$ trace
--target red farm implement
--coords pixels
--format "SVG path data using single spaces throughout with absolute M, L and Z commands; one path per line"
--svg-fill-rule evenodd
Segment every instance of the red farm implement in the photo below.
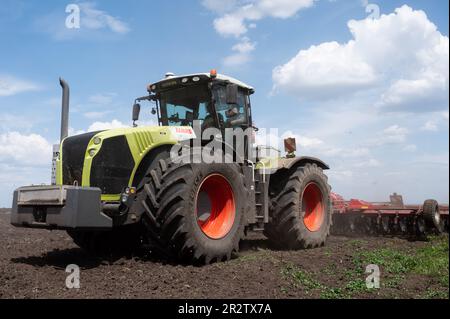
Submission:
M 390 201 L 381 203 L 369 202 L 357 199 L 352 199 L 348 201 L 338 194 L 332 193 L 333 211 L 334 209 L 333 220 L 332 233 L 338 235 L 365 234 L 371 235 L 400 236 L 423 238 L 430 234 L 439 234 L 444 232 L 448 232 L 449 216 L 448 206 L 438 204 L 437 200 L 426 200 L 423 205 L 404 205 L 402 196 L 395 193 L 390 196 Z

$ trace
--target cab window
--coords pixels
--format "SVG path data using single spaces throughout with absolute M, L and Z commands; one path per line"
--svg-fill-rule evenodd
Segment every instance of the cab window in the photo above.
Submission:
M 192 126 L 194 120 L 199 120 L 203 123 L 207 118 L 211 117 L 210 106 L 210 94 L 208 88 L 204 86 L 197 86 L 199 87 L 181 88 L 161 93 L 160 100 L 161 117 L 160 121 L 162 125 L 175 126 Z
M 239 89 L 238 94 L 238 99 L 236 105 L 226 104 L 226 86 L 220 86 L 215 89 L 213 94 L 214 98 L 216 111 L 218 115 L 220 121 L 224 128 L 232 128 L 239 127 L 243 125 L 247 124 L 246 99 L 246 95 L 243 90 Z

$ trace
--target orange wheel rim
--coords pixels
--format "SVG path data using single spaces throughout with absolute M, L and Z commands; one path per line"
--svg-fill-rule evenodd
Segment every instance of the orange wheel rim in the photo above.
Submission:
M 318 231 L 322 225 L 324 218 L 324 212 L 323 195 L 320 189 L 316 183 L 309 183 L 306 187 L 303 193 L 302 200 L 302 207 L 305 213 L 303 220 L 306 228 L 312 232 Z
M 201 184 L 196 197 L 196 211 L 197 223 L 205 235 L 213 239 L 220 239 L 226 236 L 230 231 L 234 223 L 236 212 L 236 208 L 234 194 L 231 185 L 225 177 L 219 174 L 213 174 L 206 177 Z

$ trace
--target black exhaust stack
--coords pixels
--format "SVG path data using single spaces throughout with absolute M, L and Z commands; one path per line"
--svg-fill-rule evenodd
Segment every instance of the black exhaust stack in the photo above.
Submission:
M 61 131 L 60 140 L 62 143 L 62 140 L 68 136 L 69 122 L 69 99 L 70 91 L 69 86 L 65 80 L 61 78 L 59 78 L 60 84 L 62 88 L 62 102 L 61 123 Z

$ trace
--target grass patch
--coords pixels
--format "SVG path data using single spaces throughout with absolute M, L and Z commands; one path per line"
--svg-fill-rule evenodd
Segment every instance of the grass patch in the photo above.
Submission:
M 347 244 L 350 246 L 357 248 L 362 247 L 364 243 L 364 241 L 357 239 L 351 239 L 353 240 L 349 240 Z
M 295 288 L 304 288 L 305 292 L 309 293 L 313 290 L 318 289 L 322 289 L 323 287 L 321 283 L 313 278 L 313 276 L 309 273 L 292 264 L 287 264 L 281 271 L 282 276 L 289 280 Z
M 422 297 L 421 295 L 420 298 L 429 299 L 448 299 L 449 297 L 449 295 L 448 290 L 444 291 L 432 289 L 429 288 Z
M 419 293 L 416 298 L 449 298 L 449 247 L 448 236 L 433 237 L 421 248 L 398 249 L 387 247 L 365 251 L 359 249 L 354 252 L 352 261 L 347 269 L 338 268 L 334 265 L 328 265 L 320 272 L 309 272 L 294 264 L 282 262 L 281 275 L 289 282 L 289 286 L 282 288 L 283 293 L 288 293 L 290 289 L 301 289 L 309 296 L 316 296 L 327 299 L 346 299 L 361 296 L 376 296 L 393 294 L 392 290 L 383 290 L 387 288 L 399 290 L 407 289 L 411 283 L 405 281 L 411 276 L 423 280 L 428 288 Z M 380 281 L 381 289 L 367 289 L 366 284 L 366 265 L 374 264 L 380 266 L 381 276 Z M 340 276 L 338 281 L 332 280 L 334 276 Z M 360 243 L 350 242 L 352 246 Z M 415 294 L 414 290 L 409 292 Z M 327 286 L 332 284 L 334 287 Z
M 364 252 L 360 252 L 356 254 L 353 261 L 357 270 L 363 272 L 365 266 L 372 264 L 379 265 L 382 278 L 381 283 L 382 287 L 399 288 L 402 282 L 408 274 L 414 274 L 428 276 L 436 280 L 443 287 L 447 287 L 447 296 L 448 298 L 449 276 L 449 244 L 447 236 L 432 237 L 425 247 L 409 251 L 403 252 L 389 248 L 385 248 Z M 433 290 L 428 294 L 433 295 Z M 439 290 L 438 294 L 442 294 Z
M 329 287 L 323 284 L 313 276 L 313 274 L 301 269 L 297 265 L 289 264 L 282 269 L 281 273 L 283 277 L 290 281 L 294 289 L 303 289 L 307 295 L 311 295 L 316 292 L 322 299 L 346 299 L 351 298 L 356 294 L 363 292 L 370 292 L 371 290 L 367 289 L 365 280 L 353 277 L 358 275 L 354 272 L 348 274 L 349 282 L 343 287 Z
M 371 251 L 365 252 L 360 252 L 357 256 L 355 264 L 363 271 L 363 267 L 370 264 L 374 264 L 380 266 L 381 270 L 392 274 L 402 274 L 406 273 L 410 271 L 416 266 L 417 262 L 416 258 L 412 255 L 404 253 L 388 248 L 383 248 Z
M 429 245 L 418 250 L 416 256 L 417 262 L 413 270 L 415 273 L 429 276 L 434 278 L 438 280 L 442 286 L 449 287 L 449 244 L 448 237 L 444 237 L 432 238 Z

